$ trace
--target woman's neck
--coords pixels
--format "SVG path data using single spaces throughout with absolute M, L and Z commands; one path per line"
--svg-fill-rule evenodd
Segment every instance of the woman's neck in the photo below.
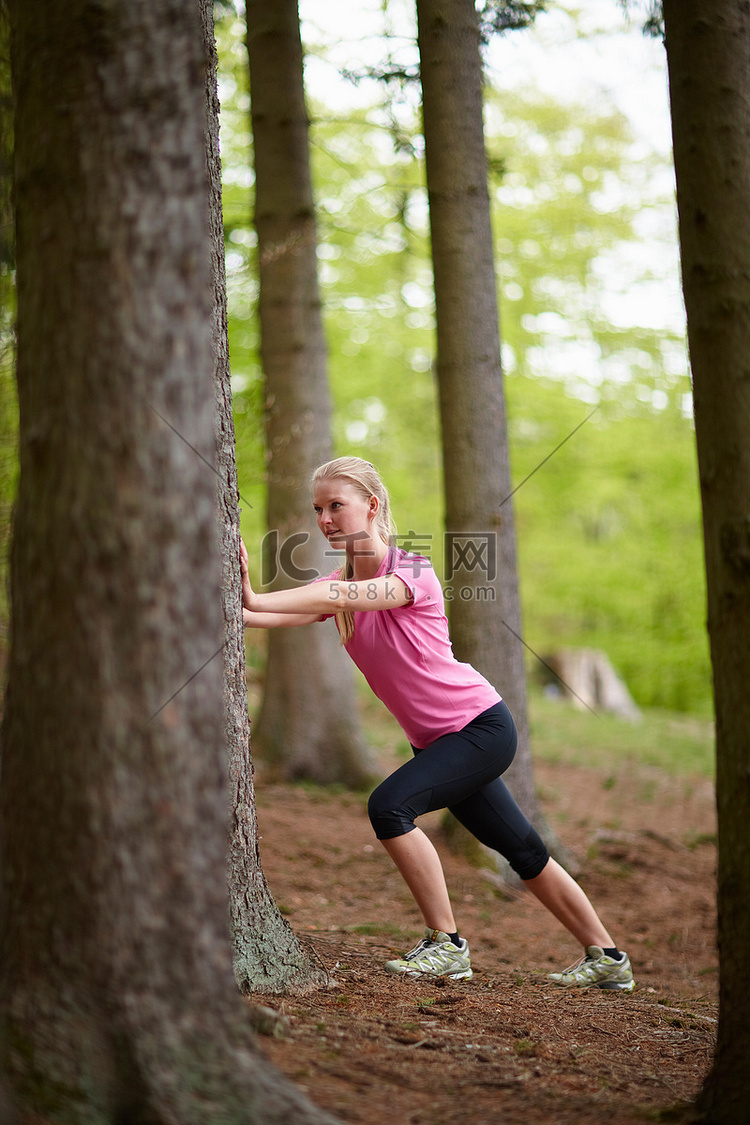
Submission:
M 352 554 L 348 555 L 348 561 L 352 568 L 352 576 L 354 581 L 364 581 L 375 577 L 388 551 L 388 545 L 378 536 L 371 536 L 366 539 L 360 539 L 353 545 Z

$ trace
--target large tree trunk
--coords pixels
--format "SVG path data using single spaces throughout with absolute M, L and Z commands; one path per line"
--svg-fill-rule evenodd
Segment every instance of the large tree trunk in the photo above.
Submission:
M 750 1048 L 750 958 L 750 835 L 750 510 L 750 142 L 747 135 L 750 100 L 750 9 L 738 0 L 714 0 L 709 12 L 700 0 L 664 0 L 664 12 L 672 114 L 683 280 L 694 391 L 694 409 L 703 515 L 708 597 L 708 618 L 716 710 L 718 815 L 719 819 L 718 908 L 720 967 L 720 1010 L 716 1058 L 699 1101 L 710 1121 L 722 1125 L 743 1125 L 748 1120 L 746 1074 Z
M 278 572 L 272 587 L 298 584 L 305 577 L 330 573 L 340 562 L 326 554 L 325 545 L 316 526 L 308 486 L 311 470 L 331 457 L 330 410 L 325 347 L 317 277 L 316 230 L 309 161 L 308 126 L 303 84 L 303 59 L 296 0 L 248 0 L 247 21 L 255 168 L 255 216 L 259 250 L 261 351 L 266 393 L 269 549 L 265 564 Z M 357 721 L 352 670 L 332 622 L 292 630 L 277 629 L 270 632 L 265 687 L 261 712 L 253 736 L 261 758 L 278 777 L 363 787 L 373 780 L 376 770 Z M 300 538 L 292 556 L 287 549 L 298 534 Z
M 457 657 L 474 665 L 501 693 L 513 713 L 519 734 L 519 748 L 514 764 L 504 777 L 520 805 L 545 834 L 534 783 L 527 716 L 526 692 L 509 459 L 500 356 L 497 303 L 483 127 L 482 80 L 478 22 L 473 0 L 417 0 L 418 28 L 429 205 L 437 321 L 437 369 L 441 417 L 446 508 L 446 593 L 450 606 L 451 633 Z
M 232 977 L 225 874 L 226 782 L 219 651 L 223 633 L 214 477 L 200 457 L 212 461 L 215 433 L 204 127 L 204 58 L 197 6 L 178 0 L 115 0 L 95 8 L 87 1 L 20 0 L 13 6 L 21 476 L 15 516 L 12 567 L 12 638 L 2 740 L 2 944 L 0 950 L 1 1057 L 23 1120 L 99 1125 L 105 1122 L 185 1123 L 328 1121 L 270 1068 L 255 1049 Z
M 320 981 L 321 971 L 306 955 L 295 933 L 276 908 L 260 864 L 251 754 L 239 568 L 239 505 L 228 347 L 225 262 L 219 145 L 219 107 L 217 91 L 217 63 L 212 0 L 199 0 L 208 66 L 206 76 L 207 118 L 206 138 L 209 181 L 214 304 L 212 326 L 215 372 L 219 530 L 222 562 L 222 602 L 224 621 L 224 714 L 233 815 L 229 861 L 229 890 L 235 954 L 235 976 L 242 991 L 279 991 Z

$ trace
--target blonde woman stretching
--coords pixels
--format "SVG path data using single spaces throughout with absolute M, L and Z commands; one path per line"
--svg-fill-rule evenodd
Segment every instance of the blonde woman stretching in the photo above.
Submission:
M 319 466 L 312 478 L 313 504 L 319 528 L 333 548 L 346 551 L 346 563 L 337 573 L 296 589 L 258 594 L 250 587 L 247 550 L 242 544 L 243 618 L 247 627 L 266 628 L 311 624 L 334 616 L 344 645 L 374 691 L 403 727 L 415 756 L 389 776 L 371 795 L 368 812 L 377 836 L 397 866 L 424 917 L 425 935 L 410 952 L 384 966 L 389 973 L 414 977 L 470 978 L 472 974 L 468 942 L 459 936 L 439 856 L 427 836 L 413 823 L 420 814 L 447 807 L 483 843 L 503 854 L 528 888 L 583 945 L 583 959 L 566 971 L 548 975 L 558 985 L 632 991 L 634 980 L 628 956 L 619 950 L 582 889 L 549 854 L 542 840 L 517 806 L 500 776 L 509 766 L 516 750 L 516 731 L 510 712 L 493 686 L 469 665 L 456 661 L 451 648 L 441 586 L 428 560 L 392 546 L 395 534 L 387 491 L 372 464 L 356 457 L 344 457 Z

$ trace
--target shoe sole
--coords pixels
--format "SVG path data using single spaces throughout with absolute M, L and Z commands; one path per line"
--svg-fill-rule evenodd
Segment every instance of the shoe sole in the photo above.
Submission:
M 610 981 L 580 983 L 576 982 L 568 983 L 553 980 L 551 982 L 555 987 L 569 989 L 587 989 L 596 988 L 602 990 L 621 991 L 630 992 L 634 990 L 635 986 L 635 980 L 625 983 Z
M 464 971 L 456 973 L 435 973 L 405 970 L 399 971 L 386 970 L 390 975 L 402 977 L 407 977 L 411 979 L 444 979 L 455 980 L 470 979 L 473 975 L 472 969 L 469 969 Z
M 634 990 L 636 981 L 632 980 L 626 983 L 614 982 L 602 982 L 594 986 L 603 990 L 622 991 L 630 992 Z

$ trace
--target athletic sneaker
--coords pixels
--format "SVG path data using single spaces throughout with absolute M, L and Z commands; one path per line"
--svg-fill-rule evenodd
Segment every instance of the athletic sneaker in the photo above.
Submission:
M 447 934 L 442 931 L 426 928 L 424 938 L 402 958 L 387 962 L 384 969 L 391 974 L 407 976 L 412 978 L 431 977 L 446 977 L 454 980 L 472 978 L 468 941 L 462 938 L 456 946 Z
M 565 987 L 594 987 L 602 989 L 631 992 L 634 988 L 635 984 L 629 957 L 621 951 L 619 960 L 604 954 L 603 948 L 593 945 L 588 947 L 583 957 L 577 962 L 561 973 L 549 973 L 548 978 L 556 984 Z

